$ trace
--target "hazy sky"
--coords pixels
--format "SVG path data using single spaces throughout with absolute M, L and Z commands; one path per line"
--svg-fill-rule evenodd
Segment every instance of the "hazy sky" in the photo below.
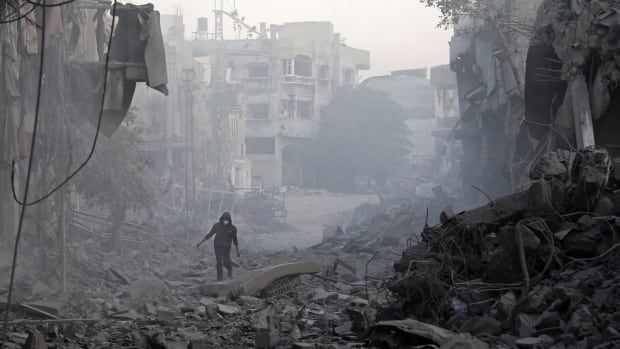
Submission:
M 257 26 L 261 22 L 277 24 L 298 21 L 332 21 L 335 31 L 340 33 L 349 46 L 365 49 L 371 51 L 371 71 L 363 74 L 364 77 L 389 73 L 392 70 L 431 66 L 448 63 L 448 43 L 452 33 L 436 27 L 439 15 L 436 10 L 427 8 L 417 0 L 238 0 L 224 0 L 225 10 L 231 10 L 234 2 L 240 15 L 246 18 L 248 24 Z M 213 0 L 150 0 L 162 14 L 172 13 L 174 5 L 181 5 L 188 36 L 196 29 L 196 17 L 209 17 L 209 32 L 213 31 Z M 224 29 L 226 34 L 232 37 L 232 23 L 225 19 Z M 134 0 L 134 4 L 141 1 Z

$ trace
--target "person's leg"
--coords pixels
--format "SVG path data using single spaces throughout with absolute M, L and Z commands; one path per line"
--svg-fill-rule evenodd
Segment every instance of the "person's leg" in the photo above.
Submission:
M 217 278 L 218 282 L 223 280 L 223 262 L 224 256 L 222 252 L 216 249 L 215 251 L 216 261 Z
M 232 266 L 230 253 L 230 249 L 226 249 L 228 250 L 224 251 L 223 259 L 223 263 L 226 268 L 228 271 L 228 278 L 232 279 Z

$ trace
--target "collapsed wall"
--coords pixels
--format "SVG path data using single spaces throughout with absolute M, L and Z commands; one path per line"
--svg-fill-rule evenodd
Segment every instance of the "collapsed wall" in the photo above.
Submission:
M 455 28 L 455 33 L 450 44 L 450 61 L 451 69 L 456 72 L 460 111 L 460 126 L 455 135 L 463 144 L 462 178 L 466 201 L 474 207 L 485 198 L 474 186 L 495 198 L 510 193 L 520 182 L 519 174 L 524 172 L 525 167 L 522 160 L 530 150 L 527 134 L 523 134 L 520 126 L 524 108 L 523 85 L 525 78 L 525 60 L 527 53 L 531 26 L 534 22 L 535 10 L 541 0 L 513 1 L 496 1 L 493 6 L 482 9 L 460 19 Z
M 527 59 L 527 69 L 525 85 L 526 117 L 529 122 L 527 124 L 532 136 L 541 141 L 550 143 L 550 148 L 574 149 L 593 144 L 606 147 L 614 157 L 619 154 L 616 137 L 620 124 L 620 119 L 613 117 L 620 109 L 620 100 L 617 87 L 620 77 L 620 71 L 618 63 L 620 38 L 618 31 L 620 4 L 614 1 L 567 2 L 551 1 L 543 1 L 538 13 Z

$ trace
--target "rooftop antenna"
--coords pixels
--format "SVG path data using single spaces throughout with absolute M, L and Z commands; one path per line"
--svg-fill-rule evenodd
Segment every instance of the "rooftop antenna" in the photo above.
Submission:
M 214 0 L 214 9 L 213 11 L 215 15 L 215 30 L 214 39 L 217 40 L 223 40 L 223 25 L 224 5 L 223 0 Z

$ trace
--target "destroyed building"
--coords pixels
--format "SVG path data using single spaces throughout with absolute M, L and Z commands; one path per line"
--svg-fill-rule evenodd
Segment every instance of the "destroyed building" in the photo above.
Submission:
M 524 103 L 525 65 L 530 34 L 539 0 L 526 1 L 499 1 L 481 11 L 461 18 L 455 28 L 455 33 L 450 44 L 450 65 L 457 75 L 461 121 L 455 136 L 462 141 L 463 153 L 462 169 L 463 188 L 468 202 L 475 203 L 484 202 L 484 195 L 472 186 L 480 189 L 492 197 L 500 196 L 509 193 L 520 184 L 524 171 L 521 153 L 528 153 L 528 141 L 520 141 L 518 155 L 515 150 L 518 139 L 528 138 L 521 131 L 521 120 L 524 115 Z
M 619 155 L 616 141 L 617 119 L 613 117 L 617 109 L 618 98 L 615 93 L 615 83 L 618 79 L 616 27 L 618 19 L 617 12 L 618 4 L 614 2 L 596 1 L 589 3 L 558 3 L 551 1 L 544 1 L 539 9 L 528 54 L 526 82 L 525 87 L 527 124 L 532 135 L 540 142 L 549 142 L 548 148 L 572 149 L 595 145 L 605 147 L 615 156 Z
M 452 182 L 451 188 L 461 188 L 462 182 L 458 181 L 460 170 L 460 160 L 462 156 L 462 149 L 461 142 L 456 139 L 454 134 L 460 118 L 456 74 L 450 70 L 450 65 L 444 65 L 430 68 L 430 78 L 432 86 L 435 88 L 435 113 L 436 125 L 432 132 L 435 142 L 435 154 L 437 165 L 439 175 L 447 182 Z
M 304 185 L 304 170 L 302 162 L 302 152 L 306 141 L 315 136 L 321 117 L 321 110 L 329 103 L 334 92 L 342 85 L 358 85 L 358 73 L 370 67 L 369 52 L 347 46 L 342 41 L 340 34 L 334 32 L 332 23 L 327 22 L 301 22 L 267 26 L 263 24 L 255 39 L 235 40 L 214 40 L 198 38 L 191 43 L 194 54 L 204 67 L 209 79 L 206 83 L 206 94 L 211 97 L 209 113 L 222 113 L 230 115 L 240 124 L 244 124 L 244 133 L 241 129 L 231 131 L 238 133 L 242 156 L 251 163 L 251 183 L 236 183 L 245 188 L 254 187 L 273 189 L 283 186 L 300 187 Z
M 79 163 L 75 160 L 70 135 L 74 124 L 85 120 L 92 125 L 90 137 L 110 137 L 127 116 L 138 82 L 144 82 L 158 93 L 167 94 L 167 75 L 165 55 L 159 24 L 159 12 L 151 5 L 137 5 L 106 2 L 77 1 L 66 6 L 51 6 L 44 12 L 41 6 L 24 1 L 6 1 L 2 5 L 8 20 L 0 25 L 0 39 L 2 43 L 2 110 L 2 165 L 0 171 L 2 226 L 2 236 L 7 239 L 17 228 L 19 204 L 13 198 L 23 194 L 28 171 L 34 172 L 30 199 L 45 199 L 54 193 L 52 177 L 68 176 Z M 40 210 L 32 219 L 47 222 L 57 220 L 57 214 L 71 199 L 59 192 L 46 209 Z M 113 21 L 119 24 L 113 34 L 110 28 Z M 32 142 L 35 129 L 39 129 L 37 142 Z M 46 28 L 36 24 L 45 16 Z M 31 160 L 34 145 L 38 148 Z
M 187 197 L 208 201 L 214 190 L 242 192 L 255 189 L 276 190 L 283 186 L 300 187 L 309 184 L 309 175 L 304 176 L 303 151 L 306 143 L 316 135 L 321 118 L 321 111 L 330 101 L 335 91 L 341 86 L 358 84 L 359 72 L 370 68 L 369 52 L 347 46 L 330 22 L 308 22 L 262 25 L 253 38 L 241 39 L 216 38 L 208 29 L 206 18 L 200 18 L 198 30 L 191 39 L 183 37 L 186 25 L 181 14 L 162 16 L 162 25 L 167 51 L 171 98 L 162 98 L 145 89 L 137 106 L 147 132 L 144 148 L 162 170 L 162 176 L 173 176 L 176 188 L 170 202 L 176 207 L 183 207 Z M 191 178 L 188 190 L 184 188 L 188 171 Z M 187 148 L 190 154 L 200 154 L 186 159 L 184 154 Z

